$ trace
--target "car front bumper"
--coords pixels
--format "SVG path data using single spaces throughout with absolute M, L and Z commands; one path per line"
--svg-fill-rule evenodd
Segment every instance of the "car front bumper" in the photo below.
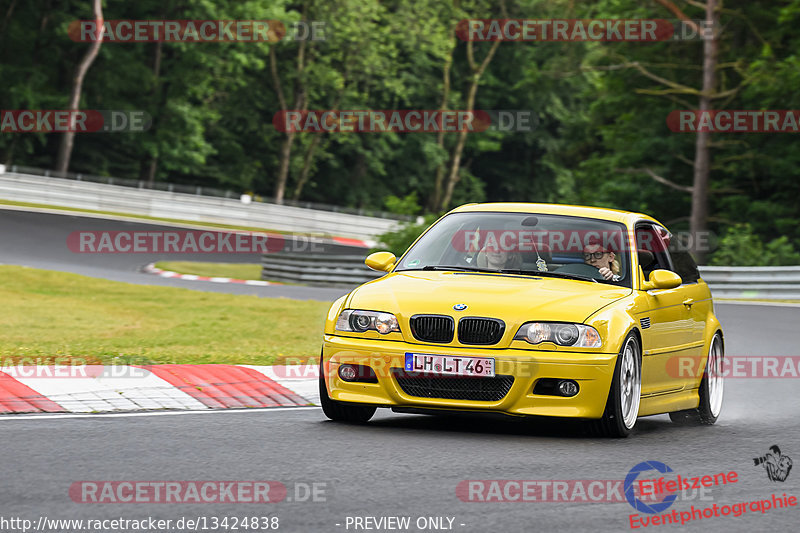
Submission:
M 517 349 L 493 349 L 414 344 L 398 341 L 364 339 L 326 335 L 323 344 L 323 363 L 325 379 L 330 398 L 337 401 L 391 407 L 413 407 L 429 409 L 500 412 L 511 415 L 569 417 L 594 419 L 602 417 L 605 407 L 618 354 L 570 351 L 560 347 L 554 351 L 541 351 Z M 495 401 L 435 398 L 412 395 L 403 390 L 394 373 L 404 367 L 406 353 L 414 353 L 495 358 L 495 375 L 513 376 L 513 384 L 503 397 Z M 534 385 L 540 378 L 571 379 L 579 384 L 579 393 L 572 397 L 533 394 Z M 338 371 L 341 364 L 353 364 L 371 366 L 377 377 L 377 383 L 347 382 L 339 378 Z M 486 378 L 466 378 L 477 380 Z

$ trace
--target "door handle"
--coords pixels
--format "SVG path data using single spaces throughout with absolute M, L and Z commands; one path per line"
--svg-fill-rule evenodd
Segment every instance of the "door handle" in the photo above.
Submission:
M 691 308 L 692 306 L 695 302 L 695 300 L 691 298 L 688 298 L 682 302 L 684 306 L 688 307 L 686 308 Z

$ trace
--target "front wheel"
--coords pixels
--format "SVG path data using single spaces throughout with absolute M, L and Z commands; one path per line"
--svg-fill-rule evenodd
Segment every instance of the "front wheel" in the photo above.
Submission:
M 604 437 L 620 438 L 628 436 L 635 425 L 638 415 L 641 393 L 641 351 L 636 335 L 631 332 L 626 339 L 618 356 L 605 410 L 601 419 L 593 422 L 595 432 Z
M 723 371 L 722 367 L 724 354 L 723 342 L 720 333 L 716 333 L 712 339 L 709 348 L 708 356 L 702 380 L 699 389 L 699 404 L 697 408 L 669 413 L 671 420 L 676 423 L 687 425 L 711 425 L 715 423 L 721 411 L 724 388 Z
M 329 397 L 325 381 L 324 366 L 321 356 L 319 380 L 319 389 L 321 404 L 324 413 L 330 420 L 353 423 L 364 423 L 370 420 L 376 411 L 376 407 L 362 405 L 350 404 L 333 400 Z

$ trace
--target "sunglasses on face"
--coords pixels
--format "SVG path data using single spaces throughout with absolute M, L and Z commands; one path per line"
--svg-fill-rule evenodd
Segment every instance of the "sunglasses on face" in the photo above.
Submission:
M 609 252 L 602 251 L 596 251 L 598 252 L 589 253 L 585 253 L 583 254 L 584 260 L 588 260 L 593 259 L 598 260 L 602 258 L 602 256 Z

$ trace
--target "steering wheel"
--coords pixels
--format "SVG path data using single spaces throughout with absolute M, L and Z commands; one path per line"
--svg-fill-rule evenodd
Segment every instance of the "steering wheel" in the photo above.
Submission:
M 600 274 L 598 269 L 590 265 L 583 263 L 574 263 L 563 265 L 553 272 L 560 273 L 572 274 L 576 275 L 601 280 L 605 279 Z

